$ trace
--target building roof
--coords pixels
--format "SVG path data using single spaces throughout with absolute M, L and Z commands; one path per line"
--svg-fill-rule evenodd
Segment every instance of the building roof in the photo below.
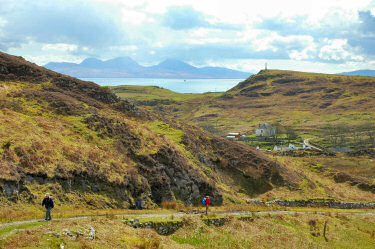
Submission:
M 273 127 L 269 124 L 267 122 L 263 124 L 259 124 L 258 129 L 273 129 Z

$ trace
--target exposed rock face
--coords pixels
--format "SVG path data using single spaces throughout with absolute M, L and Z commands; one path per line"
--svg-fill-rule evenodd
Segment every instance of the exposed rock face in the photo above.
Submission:
M 198 170 L 193 170 L 177 152 L 165 147 L 164 147 L 155 154 L 145 158 L 145 157 L 138 158 L 140 165 L 140 174 L 147 178 L 151 188 L 152 198 L 155 202 L 159 204 L 163 201 L 171 201 L 175 199 L 184 200 L 187 205 L 193 204 L 197 205 L 201 202 L 202 196 L 209 195 L 212 197 L 212 205 L 221 205 L 223 200 L 219 191 L 215 188 L 214 184 L 206 181 Z

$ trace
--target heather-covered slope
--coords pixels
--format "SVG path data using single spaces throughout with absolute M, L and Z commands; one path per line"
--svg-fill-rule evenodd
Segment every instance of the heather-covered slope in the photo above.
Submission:
M 221 204 L 226 196 L 235 196 L 237 191 L 247 196 L 255 196 L 279 186 L 293 186 L 292 181 L 286 179 L 288 171 L 278 164 L 250 148 L 212 135 L 194 127 L 170 121 L 168 117 L 164 117 L 144 111 L 125 101 L 120 99 L 107 88 L 56 73 L 28 62 L 22 58 L 0 53 L 0 186 L 3 203 L 14 202 L 33 203 L 38 204 L 44 192 L 51 192 L 59 205 L 103 207 L 132 207 L 137 200 L 145 200 L 147 208 L 165 201 L 179 200 L 187 204 L 199 204 L 203 195 L 211 195 L 214 204 Z

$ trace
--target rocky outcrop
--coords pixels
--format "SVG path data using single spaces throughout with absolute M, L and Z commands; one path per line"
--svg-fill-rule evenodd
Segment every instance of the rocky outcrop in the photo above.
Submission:
M 137 219 L 131 219 L 125 221 L 125 224 L 134 228 L 145 228 L 154 229 L 158 234 L 163 235 L 169 235 L 174 233 L 175 232 L 184 225 L 183 221 L 171 221 L 173 220 L 165 221 L 159 221 L 161 222 L 151 221 L 141 222 Z
M 375 158 L 375 148 L 368 148 L 364 149 L 361 149 L 352 151 L 345 153 L 349 156 L 355 156 L 353 157 L 360 156 L 368 156 L 372 158 Z
M 228 218 L 206 218 L 202 220 L 206 225 L 214 225 L 219 227 L 220 226 L 226 225 L 225 224 L 228 220 Z
M 135 199 L 144 199 L 146 202 L 145 208 L 150 207 L 151 201 L 148 197 L 147 188 L 140 183 L 127 185 L 123 184 L 116 184 L 103 180 L 84 175 L 77 175 L 67 179 L 58 177 L 50 178 L 40 175 L 32 175 L 28 174 L 19 181 L 8 181 L 0 180 L 0 191 L 4 197 L 11 201 L 21 201 L 30 203 L 39 204 L 43 196 L 35 196 L 29 186 L 38 186 L 49 185 L 54 186 L 53 192 L 60 192 L 53 196 L 63 203 L 65 202 L 70 203 L 71 201 L 73 206 L 83 206 L 99 208 L 135 208 Z M 74 203 L 74 198 L 70 199 L 72 194 L 78 194 L 82 196 L 79 203 Z M 86 194 L 98 194 L 103 197 L 95 199 L 89 198 L 85 198 Z

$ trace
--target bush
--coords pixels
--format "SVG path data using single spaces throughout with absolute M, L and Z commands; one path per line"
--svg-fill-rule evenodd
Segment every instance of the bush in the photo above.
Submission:
M 176 209 L 177 205 L 178 204 L 174 201 L 166 202 L 163 201 L 161 204 L 161 207 L 164 209 Z

